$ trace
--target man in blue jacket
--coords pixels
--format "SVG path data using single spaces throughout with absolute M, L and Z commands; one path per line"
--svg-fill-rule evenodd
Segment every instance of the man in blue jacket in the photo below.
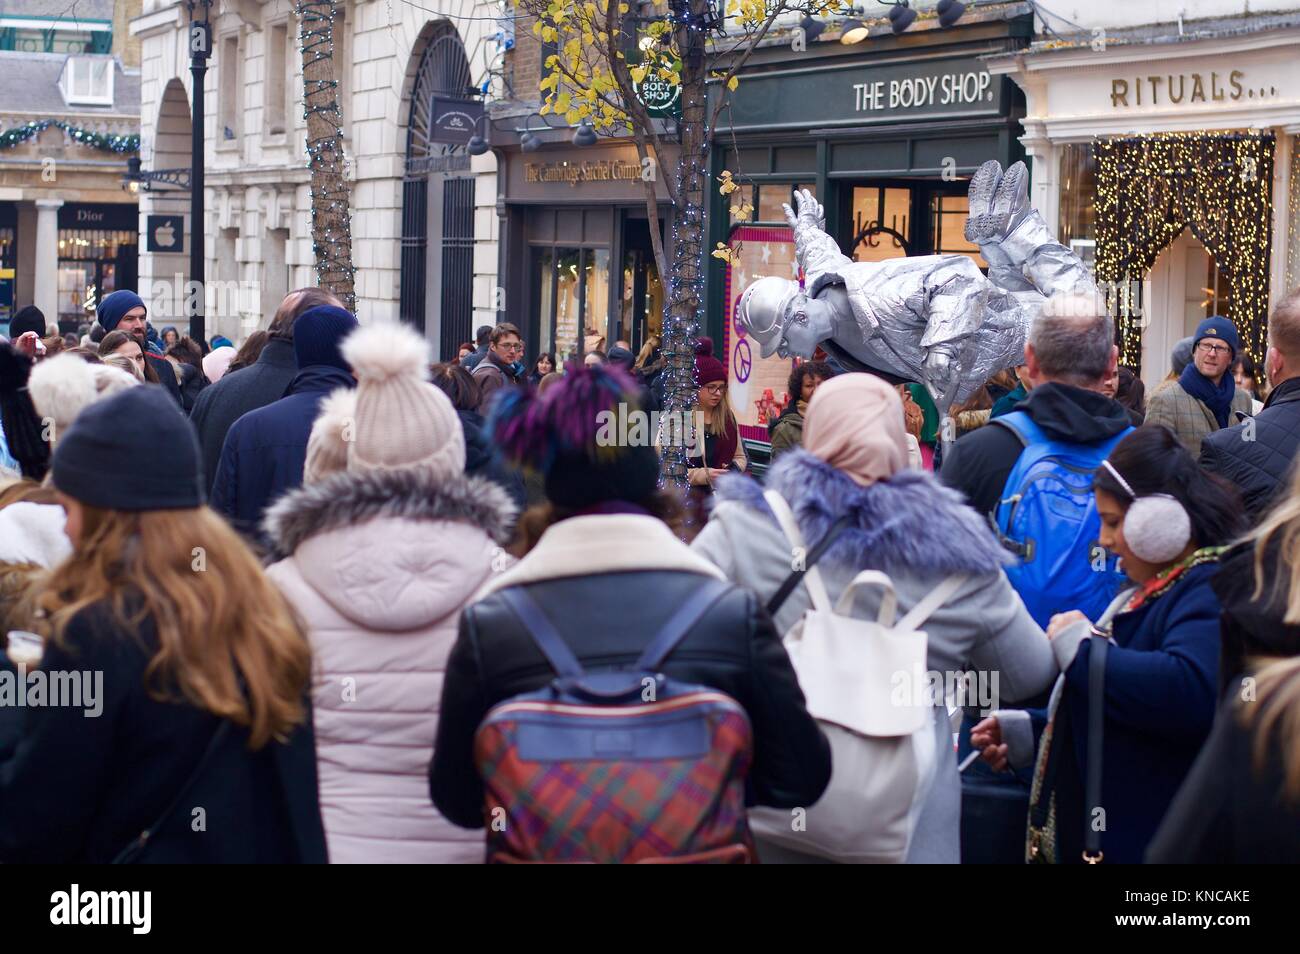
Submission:
M 341 352 L 342 341 L 359 325 L 351 313 L 336 305 L 319 305 L 304 312 L 295 322 L 293 346 L 299 370 L 281 399 L 245 414 L 236 421 L 225 438 L 212 489 L 211 506 L 226 517 L 248 540 L 260 540 L 258 528 L 264 510 L 281 495 L 302 483 L 308 439 L 321 402 L 331 392 L 341 387 L 352 388 L 356 382 Z

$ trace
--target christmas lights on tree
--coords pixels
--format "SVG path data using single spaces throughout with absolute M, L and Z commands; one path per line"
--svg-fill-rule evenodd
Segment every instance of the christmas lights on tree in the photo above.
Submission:
M 350 223 L 350 189 L 344 177 L 344 153 L 342 137 L 342 112 L 338 97 L 338 84 L 333 71 L 335 4 L 326 0 L 299 0 L 296 11 L 300 24 L 304 86 L 304 114 L 307 124 L 307 150 L 311 179 L 312 239 L 319 285 L 337 295 L 349 310 L 356 311 Z

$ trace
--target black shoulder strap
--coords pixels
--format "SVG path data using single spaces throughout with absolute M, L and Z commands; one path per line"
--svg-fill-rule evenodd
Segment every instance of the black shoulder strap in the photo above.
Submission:
M 801 581 L 808 568 L 812 567 L 827 551 L 841 533 L 856 522 L 853 514 L 845 514 L 835 521 L 824 536 L 811 550 L 806 553 L 801 568 L 793 570 L 777 589 L 766 605 L 768 614 L 774 616 Z
M 1091 640 L 1089 667 L 1088 732 L 1085 802 L 1084 860 L 1092 864 L 1100 862 L 1103 856 L 1101 849 L 1101 831 L 1096 825 L 1092 814 L 1102 806 L 1103 742 L 1105 707 L 1105 667 L 1109 642 L 1103 637 L 1096 637 Z
M 231 723 L 228 719 L 222 718 L 209 743 L 196 766 L 172 800 L 158 816 L 155 822 L 134 839 L 115 856 L 111 863 L 121 864 L 133 862 L 145 849 L 151 840 L 175 812 L 185 797 L 195 786 L 229 732 Z

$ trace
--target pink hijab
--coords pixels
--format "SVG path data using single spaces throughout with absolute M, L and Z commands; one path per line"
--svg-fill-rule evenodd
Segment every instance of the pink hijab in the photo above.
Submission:
M 866 486 L 891 476 L 908 465 L 908 450 L 902 405 L 894 388 L 878 377 L 864 373 L 845 373 L 819 385 L 807 407 L 803 429 L 803 448 L 846 474 L 857 483 Z

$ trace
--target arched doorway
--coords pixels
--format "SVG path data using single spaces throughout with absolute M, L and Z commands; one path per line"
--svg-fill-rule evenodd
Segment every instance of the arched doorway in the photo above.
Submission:
M 411 61 L 418 63 L 411 77 L 402 212 L 400 317 L 434 340 L 440 359 L 455 354 L 458 343 L 472 338 L 473 253 L 474 245 L 474 178 L 470 173 L 470 158 L 456 130 L 447 128 L 447 117 L 456 115 L 456 103 L 478 107 L 464 45 L 455 27 L 445 20 L 427 24 Z M 455 122 L 462 134 L 466 125 L 463 117 Z
M 190 195 L 188 191 L 169 190 L 164 187 L 142 192 L 141 212 L 148 214 L 183 215 L 186 223 L 181 242 L 174 252 L 147 252 L 141 255 L 140 293 L 149 307 L 151 322 L 158 328 L 183 321 L 185 317 L 185 283 L 189 274 L 189 245 L 196 230 L 190 221 Z M 192 124 L 187 91 L 181 79 L 173 77 L 164 89 L 154 130 L 152 155 L 143 162 L 147 171 L 170 169 L 189 169 L 191 165 Z

